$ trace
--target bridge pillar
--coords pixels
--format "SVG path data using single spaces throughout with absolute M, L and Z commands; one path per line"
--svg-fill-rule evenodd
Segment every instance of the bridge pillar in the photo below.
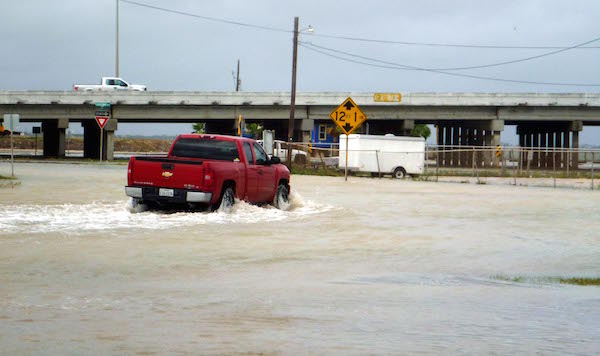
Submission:
M 303 119 L 299 120 L 295 120 L 294 127 L 295 132 L 297 133 L 297 137 L 295 137 L 295 141 L 306 143 L 310 142 L 311 138 L 311 131 L 314 130 L 314 119 Z
M 522 156 L 522 165 L 526 167 L 528 159 L 529 153 L 531 151 L 531 157 L 530 168 L 537 169 L 566 169 L 567 165 L 573 169 L 577 169 L 578 165 L 579 156 L 577 151 L 569 151 L 579 147 L 579 133 L 582 129 L 582 121 L 563 121 L 565 122 L 550 123 L 530 122 L 517 125 L 517 133 L 519 136 L 519 143 L 522 148 L 526 149 Z
M 95 159 L 100 159 L 100 128 L 95 120 L 83 120 L 82 124 L 84 131 L 83 154 L 84 158 Z M 114 133 L 117 129 L 118 125 L 118 121 L 115 119 L 110 119 L 106 124 L 103 130 L 103 140 L 102 144 L 103 160 L 114 160 Z
M 112 117 L 106 124 L 103 131 L 104 131 L 103 144 L 103 149 L 104 159 L 109 161 L 114 160 L 114 134 L 117 129 L 118 125 L 118 121 Z
M 463 167 L 470 168 L 474 163 L 478 167 L 497 165 L 498 159 L 493 155 L 491 150 L 485 152 L 477 151 L 473 152 L 469 147 L 460 147 L 463 146 L 487 147 L 500 145 L 501 132 L 504 130 L 504 120 L 492 120 L 490 121 L 440 121 L 437 125 L 437 144 L 440 145 L 440 157 L 439 164 L 442 166 Z M 450 150 L 464 149 L 459 152 L 450 152 Z
M 495 148 L 501 145 L 501 131 L 496 130 L 492 130 L 492 147 Z M 492 149 L 492 164 L 495 166 L 499 166 L 500 159 L 501 158 L 496 156 L 494 149 Z
M 488 150 L 490 151 L 485 152 L 483 156 L 483 166 L 486 167 L 490 167 L 493 161 L 494 151 L 492 150 Z M 493 134 L 491 131 L 487 130 L 486 132 L 485 130 L 483 144 L 486 147 L 491 147 L 492 145 Z
M 581 131 L 583 127 L 582 121 L 571 121 L 569 129 L 572 133 L 572 148 L 574 149 L 572 157 L 572 169 L 578 169 L 579 161 L 579 154 L 577 150 L 579 149 L 579 131 Z
M 91 159 L 99 159 L 100 155 L 99 153 L 100 149 L 100 129 L 97 124 L 95 120 L 85 120 L 81 122 L 84 131 L 83 148 L 83 157 Z
M 65 157 L 65 146 L 66 130 L 69 125 L 69 120 L 66 118 L 62 118 L 55 120 L 42 120 L 43 142 L 43 153 L 44 157 Z

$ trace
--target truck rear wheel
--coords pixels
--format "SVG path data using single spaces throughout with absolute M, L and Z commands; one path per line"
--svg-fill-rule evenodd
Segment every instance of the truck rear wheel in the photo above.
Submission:
M 289 197 L 289 189 L 286 185 L 282 184 L 280 184 L 277 189 L 277 191 L 273 201 L 273 206 L 274 206 L 279 209 L 284 211 L 288 210 L 290 206 Z
M 404 168 L 402 167 L 398 167 L 394 170 L 393 175 L 393 177 L 397 179 L 402 179 L 406 177 L 406 172 Z
M 235 202 L 235 194 L 233 188 L 229 187 L 227 188 L 226 188 L 222 194 L 221 200 L 220 201 L 218 210 L 224 212 L 230 212 Z

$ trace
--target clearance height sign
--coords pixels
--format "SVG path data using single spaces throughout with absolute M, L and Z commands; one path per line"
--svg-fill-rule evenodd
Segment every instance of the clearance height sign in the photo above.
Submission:
M 347 135 L 351 134 L 354 130 L 360 126 L 363 122 L 367 120 L 367 116 L 356 104 L 350 97 L 339 106 L 330 114 L 330 117 L 343 132 Z
M 349 97 L 329 115 L 330 117 L 343 132 L 347 135 L 351 134 L 355 130 L 365 121 L 367 120 L 367 116 L 356 104 L 353 100 Z M 347 180 L 348 166 L 348 135 L 346 138 L 345 161 L 345 180 Z

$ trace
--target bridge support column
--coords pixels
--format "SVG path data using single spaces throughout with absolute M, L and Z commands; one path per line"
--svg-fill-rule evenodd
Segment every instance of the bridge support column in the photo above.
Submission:
M 444 166 L 451 166 L 452 164 L 451 160 L 452 140 L 452 126 L 448 126 L 450 125 L 444 127 L 444 145 L 448 146 L 444 149 L 448 151 L 449 152 L 445 152 L 443 158 L 444 156 Z
M 496 148 L 497 147 L 501 145 L 501 131 L 497 130 L 492 130 L 492 147 Z M 499 166 L 500 159 L 501 158 L 496 156 L 495 152 L 492 148 L 492 155 L 493 163 L 492 161 L 493 166 Z
M 563 153 L 563 167 L 566 168 L 568 164 L 569 166 L 570 164 L 570 153 L 568 149 L 571 149 L 570 148 L 570 136 L 569 131 L 565 129 L 562 133 L 563 137 L 563 148 L 567 149 Z
M 459 154 L 451 151 L 458 148 L 460 135 L 459 133 L 460 127 L 450 123 L 442 122 L 437 124 L 437 144 L 442 147 L 439 147 L 439 162 L 440 166 L 459 166 Z
M 311 138 L 311 131 L 314 130 L 314 119 L 303 119 L 299 120 L 295 120 L 295 125 L 294 130 L 297 134 L 297 137 L 295 137 L 295 141 L 306 143 L 310 142 Z
M 42 120 L 43 142 L 43 153 L 44 157 L 65 157 L 65 142 L 66 130 L 69 125 L 69 120 L 66 118 L 62 118 L 57 120 Z
M 100 128 L 95 120 L 85 120 L 81 123 L 84 130 L 83 155 L 84 158 L 95 159 L 100 159 Z M 103 140 L 102 144 L 103 156 L 103 160 L 114 160 L 114 132 L 116 131 L 118 124 L 116 119 L 110 119 L 106 124 L 103 130 Z
M 118 125 L 118 121 L 114 118 L 109 120 L 106 124 L 104 128 L 103 147 L 103 151 L 104 159 L 108 161 L 114 160 L 114 134 L 117 129 Z
M 467 146 L 468 144 L 468 130 L 466 127 L 462 126 L 457 126 L 456 129 L 460 131 L 460 143 L 458 144 L 462 147 L 458 147 L 459 149 L 464 148 L 461 146 Z M 457 166 L 462 167 L 466 167 L 467 165 L 467 159 L 468 153 L 465 151 L 460 150 L 459 155 L 459 161 L 457 165 Z
M 493 160 L 494 152 L 495 151 L 489 150 L 485 152 L 484 153 L 483 162 L 483 166 L 487 167 L 491 167 Z M 491 131 L 485 131 L 484 136 L 484 140 L 483 145 L 486 147 L 491 147 L 492 145 L 492 141 L 493 135 Z
M 579 163 L 579 154 L 577 150 L 579 149 L 579 131 L 581 131 L 583 127 L 582 121 L 574 121 L 570 123 L 570 125 L 569 130 L 572 131 L 572 148 L 576 150 L 573 151 L 572 158 L 572 168 L 574 169 L 578 169 Z
M 95 120 L 85 120 L 81 122 L 84 131 L 83 148 L 83 157 L 91 159 L 99 159 L 100 155 L 99 154 L 100 139 L 99 138 L 100 130 Z
M 471 121 L 449 122 L 438 122 L 437 129 L 437 141 L 438 145 L 447 146 L 441 148 L 440 161 L 440 165 L 446 166 L 470 168 L 474 164 L 478 167 L 489 167 L 498 163 L 498 159 L 493 154 L 491 149 L 487 151 L 483 152 L 476 150 L 474 155 L 472 147 L 487 147 L 500 145 L 500 141 L 501 133 L 504 128 L 504 120 L 492 120 L 490 121 Z M 452 150 L 462 149 L 460 152 L 442 152 Z
M 454 126 L 452 130 L 452 138 L 451 142 L 452 146 L 456 149 L 459 145 L 460 144 L 459 139 L 459 135 L 460 127 Z M 452 165 L 456 167 L 459 165 L 459 153 L 455 151 L 453 151 L 452 156 Z
M 573 169 L 578 169 L 578 164 L 579 156 L 577 151 L 570 152 L 569 149 L 576 149 L 579 145 L 579 133 L 582 129 L 582 121 L 571 121 L 546 124 L 537 122 L 522 123 L 517 126 L 517 131 L 521 148 L 526 149 L 522 156 L 522 164 L 526 167 L 529 157 L 528 152 L 532 152 L 532 158 L 530 164 L 530 168 L 537 169 L 566 169 L 567 165 Z

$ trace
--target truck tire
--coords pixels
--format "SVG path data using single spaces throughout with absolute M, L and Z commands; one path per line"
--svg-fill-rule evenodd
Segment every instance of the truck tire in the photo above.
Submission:
M 402 167 L 398 167 L 394 170 L 393 175 L 393 177 L 397 179 L 402 179 L 406 177 L 406 172 L 404 168 Z
M 220 200 L 218 206 L 218 210 L 222 212 L 230 212 L 235 202 L 235 194 L 233 188 L 229 187 L 227 187 L 223 192 Z
M 282 184 L 278 185 L 276 193 L 273 202 L 273 206 L 277 208 L 278 209 L 285 211 L 289 209 L 290 205 L 289 198 L 289 189 L 286 185 Z

